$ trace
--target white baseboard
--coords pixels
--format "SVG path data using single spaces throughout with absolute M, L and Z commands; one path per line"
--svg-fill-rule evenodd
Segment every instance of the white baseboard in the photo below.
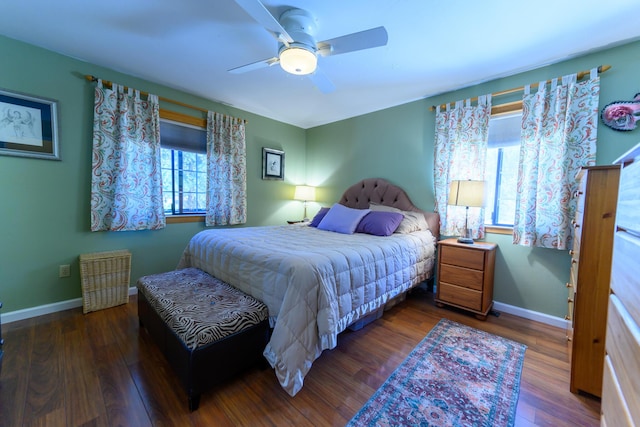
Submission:
M 3 324 L 8 323 L 57 312 L 79 307 L 82 307 L 83 303 L 82 298 L 78 298 L 74 299 L 30 308 L 4 313 L 1 318 Z M 137 294 L 137 287 L 129 287 L 129 295 L 133 295 Z
M 495 301 L 493 307 L 493 309 L 499 312 L 507 313 L 553 326 L 566 329 L 567 325 L 567 320 L 561 318 L 538 312 L 507 304 L 502 303 Z
M 9 323 L 30 318 L 53 313 L 82 306 L 82 297 L 70 300 L 14 311 L 2 314 L 2 323 Z M 495 301 L 493 308 L 497 311 L 512 314 L 517 316 L 547 324 L 555 327 L 566 328 L 567 322 L 565 319 L 526 309 L 502 303 Z M 137 294 L 137 287 L 129 287 L 129 295 L 133 295 Z

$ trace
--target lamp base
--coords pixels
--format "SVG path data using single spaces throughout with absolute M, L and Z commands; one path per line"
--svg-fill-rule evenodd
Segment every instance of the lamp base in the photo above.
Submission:
M 457 240 L 458 243 L 469 244 L 474 244 L 474 240 L 472 238 L 466 237 L 459 237 Z

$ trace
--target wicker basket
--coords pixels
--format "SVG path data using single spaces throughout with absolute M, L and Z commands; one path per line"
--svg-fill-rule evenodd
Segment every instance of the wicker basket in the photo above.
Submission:
M 83 302 L 83 314 L 93 311 L 128 303 L 130 278 L 131 254 L 128 250 L 112 251 L 79 255 Z

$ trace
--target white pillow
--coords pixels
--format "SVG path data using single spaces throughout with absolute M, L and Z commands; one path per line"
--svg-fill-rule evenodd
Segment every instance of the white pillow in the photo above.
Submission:
M 371 209 L 353 209 L 337 203 L 332 206 L 318 225 L 317 228 L 323 230 L 332 231 L 344 234 L 353 234 L 363 217 L 369 213 Z
M 398 212 L 403 214 L 404 218 L 394 233 L 405 234 L 417 231 L 429 230 L 428 224 L 424 216 L 421 212 L 407 211 L 400 210 L 400 209 L 384 205 L 374 203 L 370 203 L 369 210 L 376 211 Z

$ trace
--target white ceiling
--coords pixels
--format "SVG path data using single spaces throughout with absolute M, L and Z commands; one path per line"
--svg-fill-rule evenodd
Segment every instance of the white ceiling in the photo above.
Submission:
M 584 53 L 640 38 L 640 0 L 537 0 L 533 2 L 498 0 L 286 0 L 263 0 L 264 5 L 276 17 L 290 7 L 305 9 L 315 16 L 317 23 L 317 40 L 324 40 L 383 25 L 389 34 L 387 46 L 318 59 L 319 65 L 337 88 L 332 94 L 322 94 L 307 77 L 286 74 L 278 65 L 241 74 L 227 73 L 229 69 L 277 55 L 277 41 L 232 0 L 20 0 L 16 1 L 2 0 L 0 7 L 0 34 L 76 58 L 171 87 L 303 128 L 308 128 L 378 110 L 555 62 Z

